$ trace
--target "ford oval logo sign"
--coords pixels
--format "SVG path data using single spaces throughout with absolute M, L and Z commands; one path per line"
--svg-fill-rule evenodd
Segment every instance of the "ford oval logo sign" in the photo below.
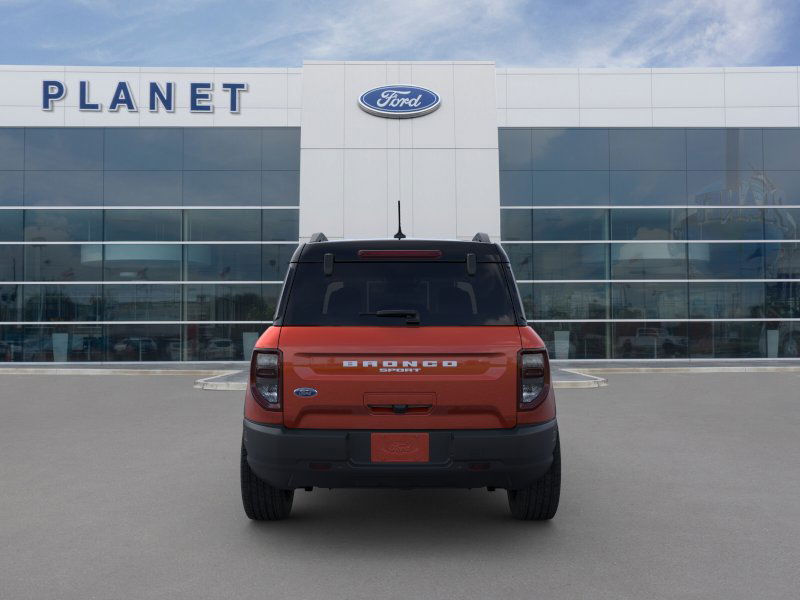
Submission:
M 440 106 L 440 98 L 438 94 L 425 88 L 409 85 L 390 85 L 375 88 L 363 93 L 360 97 L 358 103 L 364 111 L 377 116 L 393 118 L 407 118 L 416 117 L 431 113 Z
M 294 390 L 294 395 L 301 397 L 310 397 L 314 396 L 318 393 L 316 389 L 312 388 L 298 388 Z

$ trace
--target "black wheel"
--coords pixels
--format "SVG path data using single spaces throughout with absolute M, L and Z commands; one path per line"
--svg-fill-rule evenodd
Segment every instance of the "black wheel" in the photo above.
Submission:
M 250 467 L 247 461 L 247 455 L 244 443 L 242 443 L 240 469 L 241 487 L 243 506 L 247 517 L 253 520 L 279 520 L 287 518 L 290 514 L 293 502 L 294 490 L 283 490 L 272 487 L 257 477 Z
M 560 444 L 557 438 L 553 456 L 553 462 L 546 473 L 529 487 L 518 490 L 507 490 L 509 505 L 513 517 L 520 520 L 548 520 L 553 518 L 556 514 L 559 502 L 561 481 Z

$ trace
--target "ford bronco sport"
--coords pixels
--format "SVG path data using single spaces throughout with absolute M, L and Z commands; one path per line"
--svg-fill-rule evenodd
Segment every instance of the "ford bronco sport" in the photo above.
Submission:
M 295 489 L 319 487 L 440 487 L 506 489 L 512 516 L 525 520 L 545 520 L 555 516 L 560 494 L 560 448 L 548 354 L 541 339 L 527 324 L 505 250 L 482 233 L 470 241 L 400 240 L 331 241 L 316 233 L 309 243 L 301 244 L 291 259 L 273 324 L 258 340 L 252 356 L 244 410 L 244 429 L 241 456 L 241 489 L 245 513 L 253 520 L 276 520 L 289 516 Z

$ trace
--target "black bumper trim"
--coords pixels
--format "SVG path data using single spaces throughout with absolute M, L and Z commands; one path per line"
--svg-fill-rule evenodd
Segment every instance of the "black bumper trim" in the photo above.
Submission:
M 371 463 L 370 458 L 370 430 L 327 430 L 293 429 L 244 421 L 244 442 L 250 466 L 259 477 L 274 487 L 285 489 L 308 487 L 387 487 L 398 488 L 421 487 L 454 487 L 458 488 L 493 487 L 516 489 L 526 487 L 545 473 L 550 466 L 558 430 L 556 419 L 542 424 L 520 426 L 510 429 L 472 430 L 429 430 L 430 461 L 426 463 L 403 464 Z

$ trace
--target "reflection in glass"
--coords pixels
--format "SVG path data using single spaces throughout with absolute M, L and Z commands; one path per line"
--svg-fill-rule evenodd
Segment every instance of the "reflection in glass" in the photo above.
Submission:
M 205 210 L 194 209 L 185 211 L 185 222 L 184 239 L 191 241 L 261 241 L 261 211 L 257 209 L 235 210 Z
M 298 170 L 293 171 L 262 171 L 262 206 L 295 206 L 299 204 L 299 183 L 300 175 Z
M 102 257 L 102 246 L 93 244 L 66 244 L 42 245 L 32 244 L 24 247 L 25 259 L 25 279 L 31 281 L 102 281 L 101 271 Z
M 763 209 L 764 229 L 764 238 L 769 240 L 776 239 L 796 240 L 800 239 L 800 209 L 796 208 L 769 208 Z
M 533 129 L 533 170 L 607 170 L 609 166 L 608 154 L 609 150 L 609 134 L 607 129 L 587 129 L 574 128 L 570 129 Z
M 722 319 L 745 318 L 760 318 L 764 316 L 765 291 L 763 283 L 735 282 L 705 283 L 690 282 L 689 287 L 689 304 L 690 318 L 696 319 L 703 318 Z
M 800 171 L 774 171 L 766 171 L 764 178 L 765 184 L 768 191 L 768 198 L 765 204 L 782 205 L 796 205 L 800 204 Z
M 182 202 L 182 171 L 104 171 L 104 205 L 109 206 L 180 206 Z
M 510 206 L 529 206 L 533 204 L 532 172 L 528 171 L 501 171 L 499 177 L 500 195 L 501 205 Z
M 182 166 L 183 131 L 179 128 L 161 127 L 110 127 L 105 129 L 104 150 L 104 168 L 110 170 L 180 170 Z
M 571 240 L 603 240 L 608 238 L 607 232 L 608 211 L 604 209 L 576 209 L 567 211 L 555 209 L 546 209 L 528 210 L 501 210 L 501 229 L 506 240 L 554 241 Z
M 94 285 L 22 285 L 23 291 L 23 320 L 44 322 L 51 321 L 97 321 L 103 318 L 102 314 L 101 293 L 100 286 Z
M 103 169 L 103 129 L 83 127 L 58 128 L 42 127 L 33 127 L 25 129 L 25 169 L 37 171 L 62 170 L 82 171 Z
M 262 155 L 261 170 L 279 170 L 298 171 L 300 167 L 300 127 L 271 127 L 262 129 Z
M 607 358 L 606 350 L 608 323 L 576 323 L 564 322 L 560 323 L 546 322 L 533 322 L 532 326 L 542 339 L 547 347 L 551 358 L 556 360 L 567 359 L 600 359 Z
M 184 150 L 183 169 L 191 170 L 261 170 L 261 131 L 256 128 L 228 127 L 210 127 L 196 128 L 188 127 L 183 129 L 184 143 Z
M 532 267 L 533 263 L 533 246 L 530 244 L 504 244 L 503 247 L 508 257 L 512 271 L 516 280 L 531 280 L 533 277 Z
M 98 210 L 26 210 L 25 215 L 24 240 L 29 241 L 100 241 L 102 237 L 102 212 Z
M 0 241 L 22 241 L 23 223 L 23 210 L 0 210 Z M 0 248 L 1 253 L 3 248 Z
M 299 235 L 299 211 L 296 209 L 270 209 L 262 211 L 262 235 L 261 239 L 265 241 L 284 241 L 297 240 Z
M 611 203 L 615 205 L 670 205 L 686 203 L 686 171 L 611 171 L 610 175 L 611 195 Z
M 297 243 L 290 243 L 288 244 L 267 244 L 262 246 L 262 279 L 265 281 L 283 281 L 287 271 L 289 261 L 294 252 L 297 247 Z
M 533 278 L 538 280 L 589 279 L 607 279 L 607 261 L 608 249 L 606 244 L 576 244 L 538 244 L 532 246 L 533 258 Z
M 24 128 L 16 128 L 0 127 L 0 170 L 20 170 L 24 168 Z
M 781 323 L 771 323 L 767 324 L 766 336 L 768 357 L 792 358 L 796 358 L 800 357 L 800 323 L 796 322 L 785 322 Z
M 764 233 L 763 210 L 758 208 L 714 208 L 700 209 L 690 208 L 688 212 L 688 233 L 689 239 L 698 240 L 721 240 L 725 239 L 736 240 L 756 240 L 763 239 Z
M 611 238 L 617 240 L 680 240 L 686 238 L 686 209 L 660 209 L 615 209 L 611 211 Z
M 686 168 L 686 151 L 685 130 L 677 128 L 648 128 L 630 129 L 619 128 L 610 130 L 610 169 L 615 170 L 682 170 Z
M 559 205 L 609 205 L 609 171 L 535 171 L 533 175 L 533 203 L 538 206 Z M 501 204 L 515 204 L 512 202 L 501 202 Z
M 131 321 L 139 320 L 148 321 L 160 321 L 181 320 L 181 289 L 180 285 L 143 284 L 133 285 L 107 285 L 103 287 L 104 297 L 104 320 Z
M 766 308 L 766 316 L 770 318 L 800 318 L 800 281 L 793 282 L 774 282 L 765 284 Z
M 25 171 L 25 177 L 24 204 L 30 206 L 98 206 L 102 204 L 102 189 L 103 175 L 102 171 Z
M 686 358 L 688 354 L 688 346 L 689 342 L 686 322 L 660 321 L 649 321 L 647 322 L 617 322 L 612 324 L 612 336 L 613 358 L 620 359 L 663 359 Z
M 272 319 L 277 303 L 280 286 L 276 284 L 233 285 L 211 284 L 186 286 L 186 320 L 207 321 L 211 320 L 234 321 L 268 321 Z
M 690 357 L 695 358 L 762 358 L 767 356 L 767 324 L 763 322 L 730 322 L 718 321 L 716 322 L 693 322 L 689 324 L 690 344 Z
M 687 157 L 687 169 L 692 170 L 732 171 L 741 170 L 763 170 L 762 141 L 762 133 L 760 129 L 719 128 L 715 129 L 690 129 L 686 129 Z
M 0 281 L 18 281 L 23 280 L 23 245 L 14 246 L 4 245 L 0 247 Z
M 729 170 L 731 171 L 687 171 L 688 198 L 690 204 L 703 205 L 721 205 L 726 206 L 780 204 L 786 203 L 781 199 L 783 194 L 770 179 L 766 178 L 762 171 L 754 171 L 750 172 Z
M 22 206 L 24 202 L 23 186 L 24 172 L 20 171 L 0 171 L 0 206 Z
M 612 317 L 616 319 L 686 319 L 688 315 L 687 304 L 687 283 L 644 282 L 612 283 Z
M 181 210 L 152 210 L 142 209 L 126 210 L 106 210 L 104 215 L 105 221 L 104 232 L 105 240 L 110 241 L 177 241 L 181 239 Z
M 127 280 L 171 281 L 180 279 L 181 269 L 181 246 L 173 244 L 146 244 L 142 245 L 134 244 L 116 244 L 104 246 L 104 280 L 116 281 Z
M 613 279 L 685 279 L 687 275 L 686 264 L 686 245 L 674 243 L 616 243 L 611 245 L 611 273 Z
M 766 266 L 766 277 L 770 279 L 800 279 L 800 243 L 771 243 L 765 244 Z
M 4 322 L 21 320 L 22 292 L 23 286 L 9 285 L 0 285 L 0 321 Z M 0 349 L 0 361 L 3 361 L 2 352 Z
M 501 171 L 514 170 L 521 170 L 526 171 L 531 170 L 532 142 L 532 130 L 527 128 L 523 129 L 509 129 L 501 128 L 498 133 L 499 137 L 499 165 Z
M 764 128 L 763 133 L 764 159 L 765 169 L 790 170 L 800 170 L 800 128 Z
M 113 361 L 172 361 L 181 360 L 181 325 L 126 324 L 128 325 L 110 325 L 105 327 L 107 350 L 106 360 Z
M 71 325 L 65 324 L 56 326 L 48 325 L 25 326 L 22 330 L 22 335 L 18 339 L 21 349 L 21 360 L 35 362 L 73 362 L 102 361 L 104 357 L 104 343 L 103 328 L 98 325 Z
M 237 244 L 221 245 L 199 244 L 185 247 L 186 257 L 186 279 L 190 281 L 222 281 L 226 280 L 239 281 L 251 280 L 256 281 L 261 280 L 261 246 L 257 244 Z
M 541 320 L 568 319 L 603 319 L 608 317 L 607 308 L 607 284 L 601 283 L 572 283 L 568 284 L 554 283 L 537 283 L 533 284 L 520 284 L 520 290 L 527 319 Z
M 259 206 L 261 202 L 261 173 L 257 171 L 183 171 L 183 202 L 184 206 L 239 205 L 248 205 Z
M 269 325 L 265 324 L 218 324 L 210 325 L 196 324 L 184 326 L 186 350 L 186 360 L 217 361 L 246 360 L 250 358 L 254 346 L 258 338 Z
M 696 243 L 688 244 L 689 260 L 689 277 L 697 279 L 759 279 L 764 277 L 764 243 Z

